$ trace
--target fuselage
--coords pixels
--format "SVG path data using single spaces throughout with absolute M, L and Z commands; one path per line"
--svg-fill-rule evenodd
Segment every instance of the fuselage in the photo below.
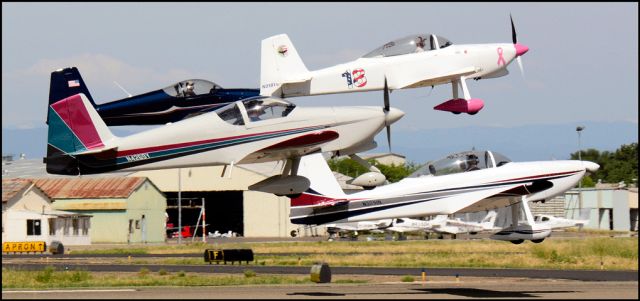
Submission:
M 293 223 L 320 224 L 334 221 L 345 222 L 402 217 L 418 217 L 432 215 L 483 211 L 503 207 L 518 202 L 521 196 L 526 196 L 529 201 L 542 200 L 558 195 L 575 186 L 587 170 L 597 169 L 597 164 L 587 161 L 565 160 L 555 161 L 521 162 L 512 162 L 496 167 L 460 173 L 438 176 L 426 176 L 404 179 L 396 183 L 378 187 L 374 189 L 347 195 L 344 199 L 334 200 L 335 206 L 315 206 L 292 208 L 291 219 Z
M 404 113 L 393 108 L 386 115 L 381 107 L 294 107 L 286 116 L 257 121 L 250 120 L 241 100 L 236 104 L 238 118 L 223 120 L 216 111 L 183 120 L 124 137 L 117 137 L 108 144 L 118 146 L 114 150 L 101 153 L 91 153 L 77 156 L 82 174 L 97 173 L 119 170 L 128 171 L 171 168 L 251 163 L 282 160 L 315 151 L 338 151 L 368 144 L 390 119 L 398 120 Z
M 168 94 L 162 89 L 114 101 L 96 105 L 96 110 L 108 126 L 133 125 L 162 125 L 170 122 L 174 122 L 206 112 L 210 111 L 235 101 L 246 98 L 256 96 L 260 93 L 258 89 L 218 89 L 207 93 L 190 96 L 173 96 Z
M 384 57 L 360 58 L 354 61 L 311 72 L 311 80 L 307 82 L 285 84 L 282 88 L 285 97 L 382 90 L 387 79 L 388 88 L 392 90 L 399 89 L 423 87 L 450 83 L 455 77 L 450 76 L 465 70 L 475 70 L 466 74 L 467 78 L 495 77 L 507 75 L 506 66 L 516 58 L 516 49 L 512 43 L 497 43 L 493 44 L 472 44 L 452 45 L 442 49 Z

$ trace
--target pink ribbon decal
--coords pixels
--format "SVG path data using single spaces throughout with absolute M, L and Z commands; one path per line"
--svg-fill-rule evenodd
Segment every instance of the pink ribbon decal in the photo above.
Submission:
M 507 64 L 505 63 L 503 56 L 503 49 L 500 47 L 498 47 L 497 50 L 497 52 L 499 56 L 498 63 L 497 61 L 498 66 Z

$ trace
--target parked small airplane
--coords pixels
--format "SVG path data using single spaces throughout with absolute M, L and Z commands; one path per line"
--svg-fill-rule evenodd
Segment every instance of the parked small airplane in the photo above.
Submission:
M 82 92 L 94 107 L 107 126 L 138 125 L 159 125 L 177 121 L 213 110 L 238 100 L 259 95 L 259 89 L 225 89 L 210 81 L 199 79 L 190 79 L 179 82 L 161 89 L 105 103 L 96 104 L 77 68 L 72 67 L 57 70 L 51 73 L 49 100 L 50 105 L 58 101 Z
M 322 225 L 326 228 L 331 237 L 338 235 L 345 232 L 350 232 L 357 236 L 359 232 L 378 233 L 383 233 L 385 228 L 389 227 L 391 225 L 392 219 L 385 219 L 387 220 L 371 221 L 363 221 L 348 223 L 334 223 Z
M 593 172 L 600 168 L 598 164 L 589 161 L 565 160 L 526 162 L 512 162 L 503 155 L 488 151 L 468 151 L 450 155 L 440 160 L 431 162 L 422 167 L 409 177 L 398 182 L 347 195 L 341 189 L 321 154 L 304 155 L 300 163 L 298 174 L 308 178 L 311 182 L 310 188 L 299 196 L 291 198 L 290 220 L 295 224 L 317 224 L 350 222 L 405 217 L 416 217 L 432 215 L 485 211 L 510 206 L 513 212 L 510 226 L 493 235 L 495 239 L 506 240 L 518 243 L 528 240 L 540 242 L 551 233 L 550 228 L 535 223 L 527 202 L 546 199 L 556 196 L 574 187 L 587 171 Z M 524 209 L 524 222 L 519 224 L 520 208 Z
M 480 99 L 471 97 L 466 84 L 466 79 L 471 78 L 475 80 L 500 77 L 508 74 L 507 66 L 516 58 L 522 71 L 521 57 L 530 49 L 517 42 L 515 27 L 511 19 L 512 43 L 476 44 L 453 44 L 446 38 L 433 34 L 416 34 L 389 42 L 353 61 L 319 70 L 309 72 L 292 43 L 286 34 L 275 35 L 262 41 L 260 94 L 287 97 L 341 93 L 380 90 L 384 91 L 385 103 L 388 103 L 389 91 L 403 89 L 432 86 L 451 83 L 453 98 L 434 107 L 434 109 L 459 113 L 475 114 L 483 108 L 484 102 Z M 458 97 L 458 86 L 462 87 L 463 97 Z
M 407 218 L 400 218 L 394 219 L 391 226 L 385 230 L 399 232 L 401 233 L 421 231 L 452 234 L 468 233 L 475 234 L 478 232 L 495 230 L 494 226 L 496 219 L 498 213 L 494 210 L 490 210 L 481 222 L 464 221 L 459 219 L 451 219 L 446 215 L 437 215 L 434 219 L 428 220 L 422 220 Z
M 538 223 L 547 225 L 552 229 L 559 229 L 564 228 L 577 227 L 580 229 L 590 222 L 589 211 L 586 211 L 586 214 L 581 214 L 580 219 L 571 219 L 556 217 L 555 216 L 542 214 L 534 216 L 534 220 Z
M 399 109 L 361 106 L 349 107 L 299 107 L 285 100 L 272 97 L 258 96 L 237 101 L 211 112 L 123 137 L 114 136 L 84 94 L 80 93 L 63 99 L 50 105 L 48 111 L 49 122 L 46 164 L 47 172 L 52 174 L 73 175 L 102 173 L 119 170 L 128 171 L 203 166 L 244 164 L 274 161 L 284 161 L 282 174 L 271 177 L 249 187 L 250 189 L 283 195 L 288 195 L 304 192 L 309 186 L 309 180 L 296 175 L 301 155 L 318 151 L 339 153 L 347 155 L 375 148 L 374 136 L 383 128 L 400 119 L 404 114 Z

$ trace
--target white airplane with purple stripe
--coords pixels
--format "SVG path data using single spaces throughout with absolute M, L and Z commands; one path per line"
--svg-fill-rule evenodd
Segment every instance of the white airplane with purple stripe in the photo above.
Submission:
M 511 206 L 512 212 L 511 225 L 494 234 L 491 238 L 519 243 L 525 240 L 540 242 L 551 233 L 551 228 L 545 225 L 535 223 L 528 205 L 528 201 L 541 201 L 561 194 L 575 186 L 586 172 L 595 172 L 600 165 L 589 161 L 567 160 L 523 162 L 513 162 L 501 154 L 489 151 L 468 151 L 450 155 L 442 159 L 430 162 L 408 177 L 398 182 L 351 194 L 344 194 L 321 154 L 304 155 L 300 163 L 298 174 L 307 177 L 311 182 L 310 188 L 299 196 L 291 199 L 290 219 L 293 224 L 319 225 L 329 223 L 343 223 L 394 218 L 408 218 L 494 210 L 503 207 Z M 523 212 L 524 222 L 518 219 Z
M 48 173 L 66 175 L 94 174 L 115 171 L 130 171 L 203 166 L 245 164 L 272 161 L 284 161 L 282 173 L 250 186 L 250 189 L 284 195 L 301 193 L 309 187 L 309 180 L 297 175 L 300 156 L 318 151 L 347 155 L 376 148 L 375 135 L 403 116 L 403 112 L 395 108 L 366 106 L 324 107 L 299 107 L 287 101 L 273 97 L 258 96 L 237 101 L 211 112 L 123 137 L 114 136 L 84 94 L 80 93 L 60 100 L 48 106 L 48 148 L 45 160 Z
M 483 100 L 471 97 L 466 83 L 467 79 L 481 79 L 502 77 L 508 74 L 507 66 L 516 59 L 522 72 L 521 56 L 527 52 L 530 48 L 517 42 L 515 27 L 511 19 L 512 35 L 512 43 L 464 44 L 453 44 L 446 38 L 433 34 L 415 34 L 389 42 L 353 61 L 314 71 L 308 71 L 292 42 L 286 34 L 280 34 L 262 40 L 260 94 L 281 97 L 289 97 L 384 90 L 385 105 L 389 103 L 389 91 L 447 84 L 451 84 L 453 97 L 433 108 L 437 110 L 448 111 L 457 114 L 462 113 L 475 114 L 483 108 L 484 104 Z M 459 96 L 459 87 L 462 88 L 463 97 Z

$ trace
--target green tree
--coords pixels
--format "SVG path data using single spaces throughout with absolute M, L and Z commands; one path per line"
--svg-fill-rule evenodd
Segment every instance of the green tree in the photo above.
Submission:
M 600 180 L 607 183 L 617 183 L 623 181 L 628 184 L 632 183 L 637 186 L 638 170 L 638 142 L 623 145 L 613 152 L 606 151 L 600 152 L 594 149 L 588 149 L 581 152 L 580 157 L 584 160 L 593 161 L 601 166 L 592 176 L 583 178 L 583 187 L 593 187 L 588 185 Z M 577 152 L 571 154 L 571 159 L 577 160 L 579 157 Z
M 367 160 L 370 164 L 378 168 L 385 176 L 390 183 L 396 182 L 406 177 L 415 171 L 420 166 L 417 166 L 411 162 L 407 164 L 399 165 L 394 164 L 390 165 L 381 164 L 374 160 Z M 332 159 L 328 161 L 329 166 L 332 171 L 335 171 L 354 178 L 364 173 L 369 172 L 369 170 L 354 160 L 349 158 L 344 158 L 340 159 Z

